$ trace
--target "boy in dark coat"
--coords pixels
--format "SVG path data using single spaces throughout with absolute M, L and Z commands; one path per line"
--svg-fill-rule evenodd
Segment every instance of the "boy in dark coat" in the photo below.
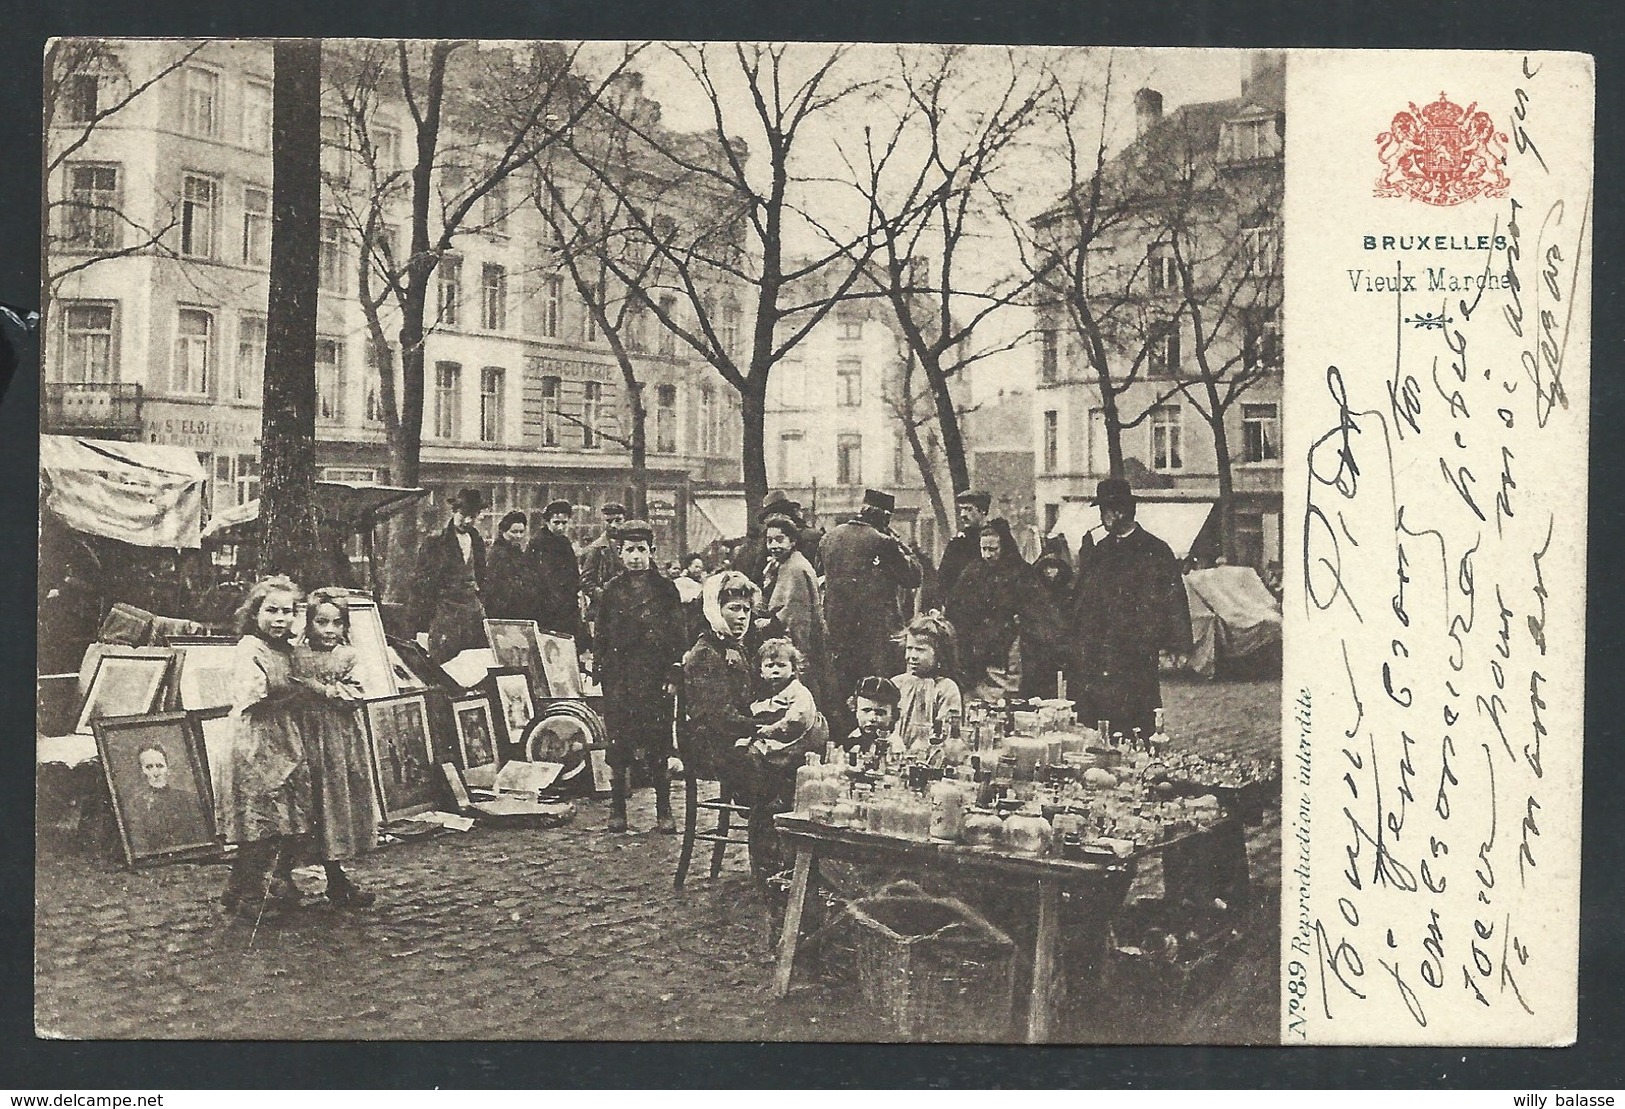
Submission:
M 578 637 L 580 629 L 580 610 L 581 572 L 575 549 L 569 537 L 569 527 L 573 517 L 573 506 L 568 500 L 553 500 L 543 511 L 544 527 L 532 538 L 529 550 L 538 562 L 546 588 L 543 594 L 544 611 L 537 621 L 543 629 Z
M 656 791 L 657 829 L 664 834 L 674 833 L 666 759 L 671 747 L 671 705 L 664 686 L 669 669 L 683 658 L 685 620 L 676 586 L 653 566 L 653 527 L 638 519 L 623 524 L 616 532 L 623 571 L 606 584 L 600 599 L 594 638 L 598 676 L 604 689 L 605 721 L 609 742 L 608 761 L 612 771 L 612 814 L 609 831 L 627 831 L 626 807 L 630 767 L 635 760 L 646 763 Z

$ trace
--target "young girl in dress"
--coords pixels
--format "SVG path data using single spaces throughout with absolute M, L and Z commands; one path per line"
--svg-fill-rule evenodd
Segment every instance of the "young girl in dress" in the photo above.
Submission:
M 358 711 L 364 690 L 354 674 L 358 655 L 349 643 L 350 617 L 346 597 L 335 589 L 321 589 L 310 594 L 303 637 L 293 648 L 294 677 L 317 695 L 304 710 L 302 720 L 306 751 L 312 773 L 314 842 L 327 874 L 326 897 L 335 906 L 369 907 L 376 897 L 356 887 L 343 870 L 341 861 L 354 858 L 374 848 L 379 821 L 366 744 Z
M 905 671 L 892 679 L 900 694 L 897 732 L 913 755 L 930 755 L 933 738 L 944 730 L 950 713 L 962 713 L 962 697 L 959 687 L 949 675 L 957 671 L 956 638 L 953 627 L 939 615 L 923 615 L 912 621 L 901 636 L 905 659 Z
M 238 613 L 241 640 L 235 649 L 231 675 L 233 732 L 231 745 L 217 772 L 217 814 L 223 839 L 239 847 L 220 901 L 227 910 L 255 920 L 298 905 L 298 895 L 288 878 L 296 839 L 310 832 L 313 795 L 301 720 L 309 696 L 293 678 L 290 636 L 300 590 L 287 576 L 265 578 L 252 587 Z

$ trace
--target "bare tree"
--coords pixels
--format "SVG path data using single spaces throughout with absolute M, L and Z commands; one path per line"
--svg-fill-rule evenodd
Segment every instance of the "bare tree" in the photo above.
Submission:
M 618 201 L 636 233 L 654 256 L 654 268 L 643 282 L 625 262 L 606 257 L 607 269 L 675 339 L 707 361 L 741 397 L 745 493 L 752 528 L 767 488 L 764 442 L 767 387 L 772 369 L 846 297 L 879 245 L 875 226 L 860 213 L 848 228 L 828 202 L 830 183 L 806 152 L 820 123 L 833 122 L 838 108 L 859 103 L 880 86 L 878 80 L 849 73 L 849 47 L 743 43 L 726 45 L 669 45 L 669 58 L 708 111 L 712 125 L 699 135 L 672 133 L 645 115 L 624 112 L 618 117 L 645 180 L 663 182 L 666 201 L 645 207 L 644 193 L 595 160 L 589 148 L 571 143 L 577 161 Z M 747 293 L 748 307 L 730 300 L 732 289 Z M 697 195 L 708 198 L 704 206 L 683 200 Z
M 1001 179 L 1008 157 L 1042 118 L 1040 99 L 1053 78 L 1029 52 L 1007 50 L 996 57 L 963 46 L 898 47 L 895 52 L 897 118 L 881 135 L 865 127 L 860 159 L 846 158 L 855 184 L 870 209 L 872 224 L 885 229 L 877 259 L 868 272 L 896 318 L 911 361 L 917 359 L 934 406 L 936 423 L 954 491 L 970 487 L 969 463 L 952 387 L 968 367 L 1024 343 L 1027 329 L 991 339 L 985 337 L 1001 311 L 1023 303 L 1041 274 L 1003 268 L 1002 258 L 1012 256 L 1008 211 L 1011 200 Z M 948 516 L 934 495 L 941 526 L 948 529 Z M 935 476 L 921 471 L 929 488 Z
M 939 477 L 943 464 L 941 436 L 934 425 L 937 415 L 937 407 L 929 383 L 922 389 L 916 373 L 916 360 L 911 353 L 904 361 L 894 380 L 883 383 L 882 399 L 897 422 L 909 447 L 911 457 L 920 475 L 935 516 L 940 536 L 952 535 L 952 519 Z
M 93 140 L 103 126 L 190 61 L 203 47 L 204 43 L 176 44 L 172 56 L 136 79 L 113 42 L 98 38 L 59 38 L 47 43 L 44 61 L 43 114 L 44 139 L 41 149 L 41 180 L 44 191 L 41 218 L 41 331 L 52 299 L 64 279 L 110 259 L 154 252 L 175 256 L 167 242 L 179 219 L 174 207 L 147 217 L 133 214 L 119 201 L 119 188 L 96 189 L 95 175 L 115 172 L 103 167 L 76 167 L 69 163 L 93 148 Z M 87 176 L 84 189 L 71 177 L 77 171 Z
M 316 389 L 315 356 L 318 284 L 320 193 L 321 48 L 319 40 L 288 39 L 274 43 L 273 124 L 273 221 L 262 417 L 262 475 L 259 564 L 260 573 L 287 573 L 304 582 L 321 582 L 327 577 L 318 537 L 314 505 Z

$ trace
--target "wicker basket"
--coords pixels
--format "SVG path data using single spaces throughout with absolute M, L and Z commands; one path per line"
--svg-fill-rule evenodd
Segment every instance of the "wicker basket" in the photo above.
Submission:
M 858 978 L 863 997 L 905 1038 L 920 1040 L 982 1040 L 1000 1037 L 1008 1029 L 1013 1001 L 1013 941 L 964 902 L 956 899 L 930 896 L 914 883 L 900 881 L 849 905 L 847 911 L 853 924 Z

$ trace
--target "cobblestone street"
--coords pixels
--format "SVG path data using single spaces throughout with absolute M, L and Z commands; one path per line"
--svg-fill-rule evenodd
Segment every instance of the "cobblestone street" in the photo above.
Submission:
M 608 802 L 587 801 L 570 824 L 551 830 L 483 827 L 386 847 L 352 868 L 359 884 L 378 893 L 376 907 L 343 912 L 315 904 L 290 924 L 257 930 L 223 917 L 214 902 L 226 872 L 217 864 L 180 864 L 129 872 L 110 858 L 42 849 L 37 869 L 36 1026 L 42 1036 L 68 1038 L 881 1040 L 895 1038 L 845 989 L 803 972 L 785 1002 L 769 998 L 773 945 L 767 906 L 749 879 L 743 850 L 733 850 L 719 879 L 707 880 L 702 859 L 681 894 L 671 888 L 680 839 L 647 832 L 618 837 L 604 833 Z M 1136 1029 L 1098 1026 L 1075 986 L 1061 1026 L 1066 1038 L 1253 1040 L 1274 1036 L 1280 845 L 1278 813 L 1248 838 L 1259 902 L 1237 960 L 1217 990 L 1199 1005 Z M 1278 681 L 1166 685 L 1170 732 L 1205 748 L 1261 751 L 1279 748 Z M 641 792 L 633 829 L 653 828 L 651 793 Z M 1159 876 L 1153 865 L 1143 869 L 1134 892 L 1155 891 Z M 308 893 L 320 889 L 320 879 L 303 878 Z

